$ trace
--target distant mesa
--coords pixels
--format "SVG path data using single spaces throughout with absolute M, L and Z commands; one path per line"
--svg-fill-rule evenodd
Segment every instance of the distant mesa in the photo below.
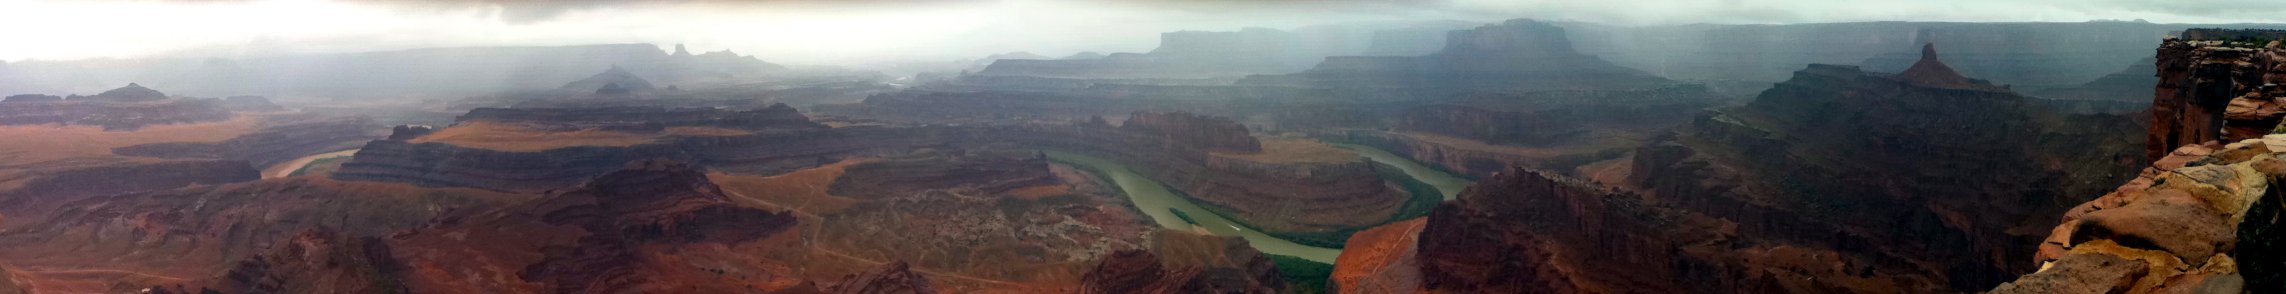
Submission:
M 49 102 L 62 101 L 64 97 L 50 95 L 36 94 L 21 94 L 17 95 L 7 96 L 4 100 L 0 100 L 0 103 L 19 103 L 42 102 Z
M 595 94 L 604 95 L 623 95 L 632 93 L 632 90 L 617 83 L 608 83 L 599 88 L 595 92 Z
M 1577 52 L 1564 28 L 1530 19 L 1517 19 L 1498 24 L 1448 32 L 1442 51 L 1424 56 L 1344 56 L 1328 57 L 1309 70 L 1297 74 L 1251 76 L 1237 83 L 1244 85 L 1327 87 L 1382 87 L 1432 89 L 1509 91 L 1522 90 L 1637 88 L 1654 87 L 1674 82 L 1636 70 L 1615 65 L 1599 57 Z
M 1924 43 L 1921 52 L 1921 58 L 1905 71 L 1899 73 L 1897 77 L 1901 80 L 1913 85 L 1938 88 L 1989 90 L 2005 90 L 2005 87 L 1999 87 L 1983 81 L 1971 79 L 1963 76 L 1945 64 L 1939 59 L 1932 43 Z
M 222 106 L 227 109 L 234 111 L 275 111 L 286 110 L 283 106 L 277 105 L 265 97 L 261 96 L 233 96 L 222 99 Z
M 654 86 L 648 81 L 618 66 L 614 66 L 605 71 L 581 80 L 569 82 L 560 89 L 585 92 L 590 90 L 597 94 L 625 94 L 641 92 L 649 92 L 655 90 Z
M 148 88 L 135 83 L 130 83 L 127 86 L 107 91 L 91 96 L 85 96 L 74 99 L 80 101 L 113 102 L 143 102 L 158 101 L 167 99 L 167 95 L 159 91 Z
M 1100 59 L 1105 57 L 1106 55 L 1096 52 L 1089 51 L 1091 52 L 1082 52 L 1071 55 L 1060 59 L 1065 60 L 1083 60 Z

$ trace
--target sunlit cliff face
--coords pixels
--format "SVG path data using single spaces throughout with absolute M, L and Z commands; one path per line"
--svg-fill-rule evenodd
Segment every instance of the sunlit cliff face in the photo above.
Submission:
M 1886 0 L 1858 1 L 1786 0 L 1678 0 L 1636 1 L 1621 5 L 1591 1 L 1548 0 L 1300 1 L 1132 0 L 1031 0 L 721 1 L 699 0 L 601 1 L 490 0 L 486 1 L 361 0 L 76 1 L 0 0 L 0 31 L 11 40 L 38 40 L 0 43 L 0 61 L 169 56 L 224 57 L 255 54 L 368 51 L 432 47 L 622 43 L 688 44 L 694 51 L 732 50 L 805 65 L 889 60 L 967 58 L 1000 52 L 1027 51 L 1054 56 L 1083 51 L 1114 52 L 1148 51 L 1159 32 L 1182 30 L 1224 30 L 1252 26 L 1278 28 L 1352 21 L 1401 20 L 1456 20 L 1490 22 L 1517 17 L 1616 24 L 1780 23 L 1910 20 L 1917 21 L 2066 21 L 2147 19 L 2158 23 L 2286 22 L 2286 2 L 2254 0 L 1980 0 Z

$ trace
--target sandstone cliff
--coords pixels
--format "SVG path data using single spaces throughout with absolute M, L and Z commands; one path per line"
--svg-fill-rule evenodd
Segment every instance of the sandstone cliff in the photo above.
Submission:
M 2159 50 L 2157 95 L 2152 103 L 2154 120 L 2147 148 L 2160 156 L 2133 179 L 2092 200 L 2071 208 L 2038 247 L 2038 254 L 2024 263 L 2039 265 L 2040 270 L 1993 289 L 1991 293 L 2264 293 L 2286 291 L 2286 259 L 2279 258 L 2281 204 L 2277 182 L 2286 172 L 2279 150 L 2286 150 L 2286 135 L 2273 135 L 2278 116 L 2273 98 L 2281 96 L 2269 84 L 2278 82 L 2279 43 L 2249 41 L 2286 39 L 2286 31 L 2196 29 L 2184 32 L 2183 38 L 2165 40 Z
M 1926 81 L 1868 73 L 1848 66 L 1812 65 L 1744 106 L 1717 110 L 1679 132 L 1672 142 L 1639 148 L 1630 169 L 1629 185 L 1683 208 L 1739 223 L 1742 236 L 1841 253 L 1843 264 L 1957 291 L 1981 290 L 2035 269 L 2032 265 L 2004 260 L 2029 258 L 2034 251 L 2019 245 L 2038 241 L 2037 228 L 2047 227 L 2066 204 L 2083 201 L 2110 183 L 2126 179 L 2142 161 L 2133 151 L 2136 134 L 2120 131 L 2141 129 L 2133 119 L 2111 115 L 2068 115 L 2049 110 L 2034 99 L 1989 87 L 1931 86 Z
M 1991 293 L 2050 293 L 2073 292 L 2145 293 L 2260 293 L 2286 290 L 2286 279 L 2277 254 L 2280 196 L 2272 182 L 2286 174 L 2286 164 L 2268 145 L 2286 146 L 2286 135 L 2275 135 L 2223 145 L 2183 146 L 2112 192 L 2072 208 L 2039 246 L 2038 256 L 2024 264 L 2040 264 L 2040 270 L 1993 289 Z
M 2268 86 L 2286 80 L 2286 67 L 2279 66 L 2281 60 L 2286 60 L 2286 51 L 2272 45 L 2225 41 L 2247 38 L 2280 39 L 2286 31 L 2193 29 L 2185 32 L 2185 38 L 2167 40 L 2158 49 L 2158 86 L 2151 106 L 2152 124 L 2145 156 L 2155 159 L 2178 146 L 2211 142 L 2232 142 L 2261 136 L 2276 128 L 2283 113 L 2275 97 L 2286 96 L 2285 89 Z

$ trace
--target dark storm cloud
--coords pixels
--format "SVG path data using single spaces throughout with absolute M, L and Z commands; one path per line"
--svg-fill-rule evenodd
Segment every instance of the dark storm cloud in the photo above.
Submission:
M 512 23 L 526 23 L 551 20 L 570 12 L 628 7 L 674 5 L 702 5 L 738 8 L 782 6 L 859 8 L 868 7 L 927 6 L 995 2 L 991 0 L 632 0 L 485 0 L 463 1 L 441 0 L 346 0 L 345 2 L 415 10 L 497 9 L 501 21 Z
M 346 0 L 349 2 L 421 10 L 486 9 L 497 9 L 500 20 L 511 23 L 525 23 L 552 20 L 569 12 L 645 6 L 674 5 L 699 5 L 738 9 L 763 9 L 781 7 L 810 8 L 873 9 L 927 8 L 953 5 L 997 3 L 1001 0 L 638 0 L 632 1 L 610 0 L 488 0 L 466 1 L 432 0 Z M 1449 2 L 1444 0 L 1068 0 L 1064 3 L 1101 5 L 1108 9 L 1156 9 L 1210 13 L 1248 11 L 1294 10 L 1345 10 L 1364 11 L 1378 9 L 1411 9 L 1443 7 Z M 211 0 L 185 0 L 190 1 L 215 1 Z

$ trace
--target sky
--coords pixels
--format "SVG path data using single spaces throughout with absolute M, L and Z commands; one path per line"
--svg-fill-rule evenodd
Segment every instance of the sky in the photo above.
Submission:
M 350 52 L 436 47 L 623 43 L 686 44 L 693 51 L 731 50 L 775 62 L 795 64 L 842 64 L 886 60 L 951 60 L 1019 50 L 1055 56 L 1083 51 L 1143 52 L 1156 45 L 1158 33 L 1179 30 L 1233 30 L 1244 27 L 1292 28 L 1306 25 L 1358 21 L 1451 20 L 1490 22 L 1518 18 L 1630 25 L 1663 25 L 1696 23 L 1769 24 L 1871 21 L 2067 22 L 2140 19 L 2163 23 L 2286 23 L 2286 0 L 1640 0 L 1618 1 L 1534 0 L 1272 0 L 1250 1 L 1176 0 L 777 0 L 752 1 L 696 0 L 607 1 L 595 0 L 196 0 L 150 1 L 80 0 L 0 0 L 0 57 L 0 61 L 91 59 L 95 58 L 232 57 L 274 54 Z

